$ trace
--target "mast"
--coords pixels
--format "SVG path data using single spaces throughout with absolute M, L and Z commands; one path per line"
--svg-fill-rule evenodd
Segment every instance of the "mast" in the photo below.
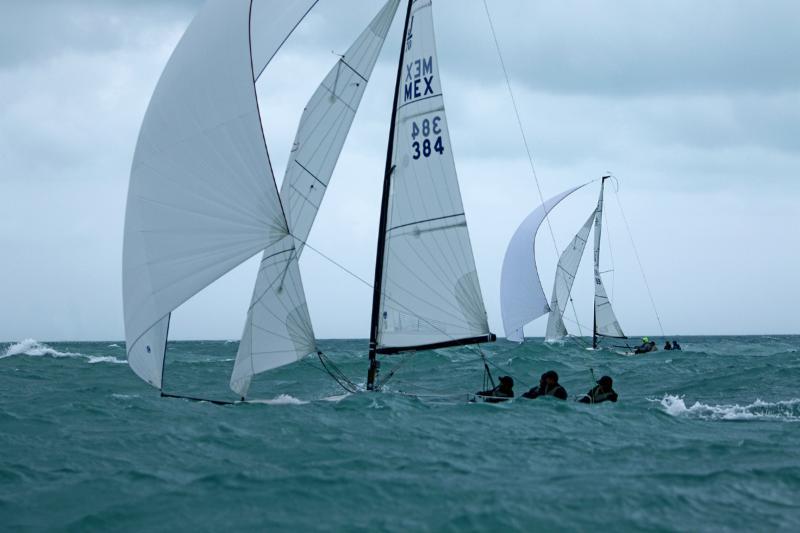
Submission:
M 593 349 L 597 349 L 597 340 L 598 336 L 597 331 L 597 305 L 593 304 L 593 336 L 592 343 Z M 605 180 L 611 177 L 607 175 L 601 178 L 601 188 L 597 211 L 599 211 L 596 216 L 602 217 L 602 211 L 604 188 L 604 184 Z M 599 276 L 599 245 L 594 254 L 595 284 L 597 285 L 601 283 Z
M 371 319 L 369 349 L 369 366 L 367 380 L 367 390 L 373 390 L 376 376 L 378 371 L 377 350 L 377 341 L 380 316 L 380 299 L 383 274 L 387 215 L 391 182 L 393 151 L 396 118 L 398 106 L 400 85 L 406 45 L 406 41 L 413 0 L 408 0 L 400 50 L 390 126 L 380 214 L 373 291 L 372 314 Z

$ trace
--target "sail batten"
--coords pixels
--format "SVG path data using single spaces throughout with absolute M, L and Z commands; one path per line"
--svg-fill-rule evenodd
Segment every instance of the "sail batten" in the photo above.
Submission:
M 170 58 L 155 89 L 142 124 L 132 165 L 126 212 L 123 252 L 123 301 L 128 362 L 137 375 L 155 387 L 162 388 L 164 358 L 170 316 L 173 310 L 204 288 L 252 256 L 285 237 L 288 232 L 263 135 L 254 82 L 254 63 L 251 39 L 251 0 L 209 0 L 190 24 Z M 277 0 L 256 0 L 261 6 L 282 9 L 283 16 L 263 19 L 256 34 L 269 36 L 259 48 L 259 63 L 266 64 L 315 1 L 301 0 L 285 10 Z
M 288 237 L 264 249 L 230 383 L 231 390 L 244 397 L 255 374 L 276 368 L 317 352 L 316 341 L 307 306 L 298 262 L 327 189 L 335 167 L 400 0 L 388 0 L 367 27 L 327 74 L 305 107 L 295 137 L 280 192 L 290 231 Z
M 370 353 L 394 353 L 492 341 L 476 270 L 453 157 L 440 79 L 434 34 L 431 1 L 409 2 L 398 74 L 388 150 L 376 269 Z

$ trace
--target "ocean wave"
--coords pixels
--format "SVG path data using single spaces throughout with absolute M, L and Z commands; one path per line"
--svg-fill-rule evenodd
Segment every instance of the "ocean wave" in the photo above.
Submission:
M 272 405 L 304 405 L 310 403 L 307 401 L 301 400 L 290 395 L 286 394 L 281 394 L 276 397 L 272 399 L 258 399 L 248 400 L 247 403 L 254 403 Z
M 19 355 L 24 355 L 40 357 L 40 356 L 63 357 L 71 357 L 82 356 L 82 354 L 69 352 L 61 352 L 35 340 L 29 338 L 9 346 L 0 358 L 4 358 Z
M 661 400 L 657 400 L 667 413 L 672 416 L 694 418 L 709 420 L 751 420 L 758 419 L 796 421 L 800 421 L 800 398 L 794 398 L 786 401 L 768 402 L 757 399 L 752 403 L 744 406 L 733 404 L 710 405 L 699 402 L 687 407 L 683 398 L 676 395 L 665 395 Z
M 88 363 L 93 364 L 105 362 L 109 363 L 118 364 L 127 364 L 127 361 L 118 358 L 113 356 L 82 356 L 88 358 Z
M 34 339 L 29 338 L 11 345 L 0 355 L 0 359 L 9 357 L 22 355 L 36 357 L 71 358 L 78 358 L 85 359 L 89 364 L 103 363 L 126 364 L 126 360 L 119 359 L 113 356 L 94 356 L 72 352 L 61 352 L 49 346 Z

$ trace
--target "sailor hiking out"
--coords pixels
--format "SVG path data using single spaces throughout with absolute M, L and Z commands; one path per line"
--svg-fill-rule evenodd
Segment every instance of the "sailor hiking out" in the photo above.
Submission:
M 482 391 L 477 393 L 477 396 L 484 397 L 487 403 L 497 403 L 502 402 L 514 397 L 513 387 L 514 383 L 513 378 L 509 376 L 501 376 L 499 379 L 499 385 L 489 390 Z
M 542 374 L 541 376 L 539 385 L 531 389 L 522 395 L 523 398 L 532 399 L 538 398 L 542 396 L 553 396 L 562 400 L 567 400 L 567 392 L 558 382 L 558 375 L 555 371 L 551 370 Z
M 597 381 L 597 385 L 577 400 L 581 403 L 591 403 L 589 404 L 601 403 L 607 401 L 616 402 L 618 399 L 618 394 L 612 389 L 613 381 L 610 376 L 603 376 Z

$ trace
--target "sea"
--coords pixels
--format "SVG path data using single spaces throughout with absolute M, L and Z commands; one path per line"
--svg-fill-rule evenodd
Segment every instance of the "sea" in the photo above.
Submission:
M 382 358 L 382 377 L 392 374 L 381 392 L 347 393 L 313 357 L 255 377 L 248 403 L 227 405 L 162 397 L 127 367 L 123 342 L 46 342 L 28 339 L 0 344 L 0 531 L 10 531 L 800 531 L 800 336 L 742 336 L 734 337 L 680 337 L 683 349 L 629 357 L 623 347 L 592 351 L 576 340 L 550 346 L 534 338 L 520 346 L 504 341 L 481 347 L 462 347 Z M 163 385 L 166 393 L 222 400 L 237 400 L 226 386 L 238 345 L 231 341 L 170 341 Z M 484 385 L 484 356 L 495 380 L 503 374 L 514 377 L 517 396 L 537 383 L 539 374 L 553 368 L 570 395 L 570 401 L 517 399 L 505 404 L 469 403 L 469 395 Z M 363 386 L 366 370 L 366 340 L 327 340 L 318 344 L 329 360 L 351 380 Z M 611 376 L 620 401 L 590 406 L 573 401 L 603 375 Z

